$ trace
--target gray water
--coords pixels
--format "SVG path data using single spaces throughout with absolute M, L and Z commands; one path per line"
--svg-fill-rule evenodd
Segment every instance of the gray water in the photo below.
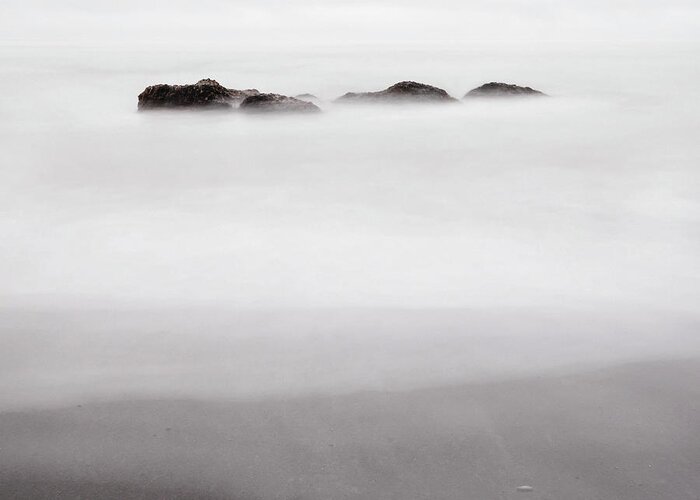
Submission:
M 697 355 L 700 293 L 700 145 L 699 52 L 695 45 L 603 45 L 569 43 L 528 48 L 515 45 L 286 47 L 246 50 L 239 46 L 139 47 L 4 44 L 0 49 L 0 309 L 3 405 L 39 404 L 84 396 L 101 397 L 147 392 L 226 396 L 409 387 L 631 359 Z M 136 95 L 153 83 L 191 83 L 209 76 L 229 87 L 319 96 L 321 116 L 252 117 L 233 113 L 137 113 Z M 353 107 L 333 105 L 332 99 L 348 91 L 379 90 L 406 78 L 433 84 L 458 97 L 486 81 L 506 81 L 539 88 L 552 98 L 509 102 L 470 102 L 444 107 Z

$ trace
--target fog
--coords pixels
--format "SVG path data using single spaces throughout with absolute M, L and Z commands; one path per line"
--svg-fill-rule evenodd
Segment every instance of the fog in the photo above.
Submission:
M 244 49 L 236 46 L 116 47 L 5 44 L 0 50 L 0 274 L 3 406 L 14 407 L 149 394 L 243 397 L 411 388 L 603 365 L 623 361 L 697 355 L 700 289 L 699 116 L 697 49 L 693 45 L 569 44 L 500 44 L 407 46 L 373 45 Z M 137 113 L 136 96 L 149 83 L 192 83 L 208 76 L 229 87 L 318 96 L 324 112 L 318 116 L 259 117 L 232 113 Z M 348 91 L 378 90 L 406 78 L 436 85 L 458 97 L 486 81 L 507 81 L 539 88 L 551 98 L 505 102 L 463 102 L 448 106 L 384 107 L 333 105 L 334 98 Z
M 214 42 L 229 46 L 239 44 L 248 50 L 259 45 L 320 44 L 383 42 L 406 44 L 440 41 L 452 43 L 510 41 L 530 42 L 539 41 L 613 42 L 630 41 L 653 43 L 661 41 L 698 41 L 697 27 L 700 9 L 694 0 L 670 0 L 662 3 L 649 0 L 529 0 L 470 1 L 438 0 L 428 3 L 415 0 L 385 0 L 363 1 L 339 0 L 205 0 L 151 1 L 123 0 L 117 3 L 105 0 L 65 0 L 59 3 L 49 0 L 5 0 L 0 7 L 0 32 L 2 39 L 25 42 L 134 44 L 142 48 L 145 42 L 201 44 Z

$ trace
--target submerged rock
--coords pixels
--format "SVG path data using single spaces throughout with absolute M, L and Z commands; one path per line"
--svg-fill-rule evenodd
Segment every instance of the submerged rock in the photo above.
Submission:
M 247 97 L 240 103 L 240 109 L 249 112 L 298 112 L 296 113 L 320 112 L 320 108 L 314 104 L 310 102 L 292 97 L 276 94 L 265 93 L 267 94 L 258 94 Z
M 219 108 L 223 109 L 232 107 L 251 95 L 255 95 L 259 93 L 256 89 L 241 90 L 227 89 L 213 79 L 203 79 L 194 84 L 178 85 L 160 84 L 147 87 L 138 97 L 138 110 L 144 110 L 170 108 Z
M 433 86 L 412 81 L 402 81 L 384 90 L 375 92 L 353 93 L 348 93 L 338 98 L 335 102 L 378 103 L 382 103 L 386 102 L 393 103 L 398 102 L 402 103 L 417 102 L 455 102 L 457 101 L 444 90 Z
M 535 489 L 531 486 L 527 485 L 523 485 L 516 488 L 517 493 L 518 492 L 525 493 L 533 492 L 534 490 Z
M 542 92 L 531 88 L 510 84 L 495 82 L 491 82 L 471 90 L 464 96 L 465 98 L 482 97 L 513 97 L 536 96 L 547 96 Z

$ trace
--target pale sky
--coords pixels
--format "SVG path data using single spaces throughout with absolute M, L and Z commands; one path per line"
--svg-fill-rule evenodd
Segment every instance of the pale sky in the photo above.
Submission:
M 417 1 L 378 0 L 368 1 L 334 0 L 200 0 L 196 1 L 176 0 L 163 1 L 125 0 L 3 0 L 0 4 L 0 40 L 4 42 L 125 43 L 165 42 L 170 43 L 214 42 L 264 44 L 287 43 L 333 44 L 373 42 L 403 43 L 493 41 L 572 41 L 645 42 L 668 41 L 700 42 L 700 3 L 693 0 L 652 1 L 648 0 L 481 0 L 471 1 L 449 0 Z

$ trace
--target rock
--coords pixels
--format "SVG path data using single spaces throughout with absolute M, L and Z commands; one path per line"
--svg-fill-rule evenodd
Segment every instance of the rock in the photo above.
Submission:
M 465 98 L 484 97 L 514 97 L 537 96 L 547 96 L 544 93 L 529 87 L 524 87 L 516 85 L 496 82 L 491 82 L 471 90 L 464 96 Z
M 411 81 L 402 81 L 384 90 L 375 92 L 355 93 L 348 93 L 338 98 L 335 102 L 346 103 L 350 102 L 357 103 L 392 103 L 433 102 L 437 103 L 446 102 L 457 102 L 445 90 L 432 86 Z
M 284 112 L 309 113 L 320 112 L 320 108 L 312 103 L 292 97 L 285 96 L 277 94 L 268 94 L 257 94 L 246 97 L 240 104 L 240 109 L 247 112 Z
M 242 90 L 228 89 L 211 79 L 204 79 L 194 84 L 180 85 L 159 84 L 147 87 L 138 97 L 138 110 L 146 110 L 168 108 L 192 108 L 223 109 L 230 108 L 249 96 L 260 93 L 255 89 Z
M 516 488 L 516 491 L 519 492 L 533 492 L 534 490 L 534 488 L 532 486 L 524 485 Z
M 296 99 L 304 100 L 310 102 L 318 99 L 315 95 L 307 93 L 303 94 L 300 94 L 295 96 Z
M 320 107 L 323 101 L 320 99 L 315 95 L 308 93 L 303 93 L 305 94 L 301 94 L 294 96 L 297 99 L 308 102 L 312 103 Z

